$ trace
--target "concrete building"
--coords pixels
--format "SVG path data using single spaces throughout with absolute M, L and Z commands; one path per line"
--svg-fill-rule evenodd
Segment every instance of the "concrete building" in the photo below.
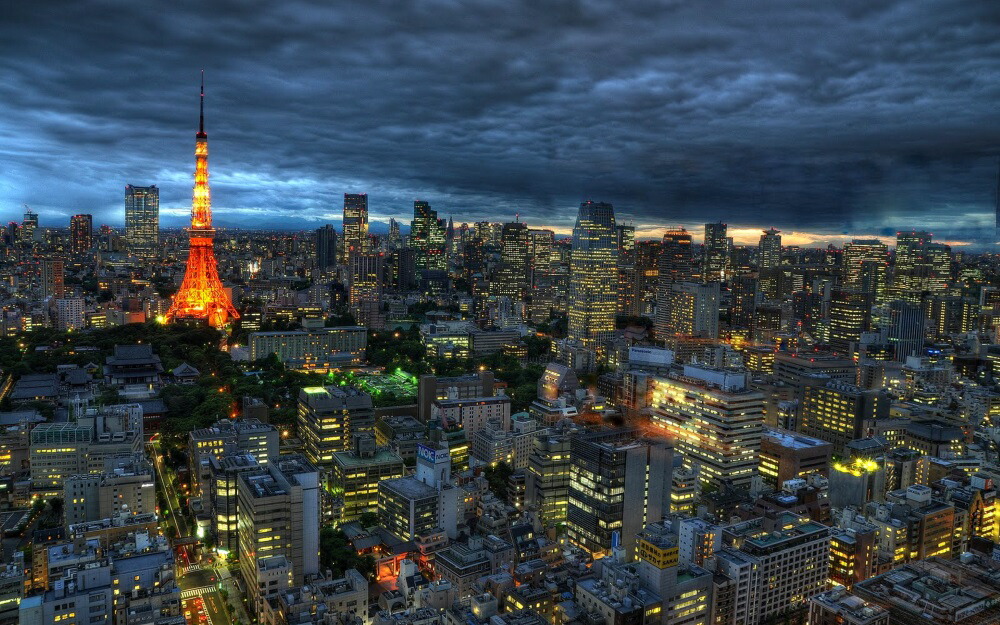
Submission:
M 803 478 L 810 474 L 816 473 L 824 476 L 828 475 L 832 451 L 832 445 L 828 442 L 781 429 L 765 427 L 761 439 L 760 464 L 760 474 L 764 480 L 773 486 L 779 487 L 788 480 Z
M 297 421 L 299 437 L 303 440 L 305 452 L 309 459 L 316 464 L 325 465 L 332 463 L 334 453 L 349 450 L 353 435 L 361 433 L 374 433 L 374 412 L 371 395 L 350 387 L 327 386 L 323 387 L 306 387 L 299 391 Z
M 403 459 L 397 454 L 385 448 L 377 448 L 374 436 L 361 434 L 354 437 L 353 448 L 349 451 L 334 453 L 332 466 L 330 472 L 330 492 L 343 501 L 341 521 L 345 522 L 357 519 L 365 512 L 376 512 L 378 507 L 378 484 L 383 480 L 402 477 L 404 473 Z
M 293 368 L 314 369 L 322 369 L 338 366 L 359 365 L 364 362 L 367 339 L 367 329 L 363 326 L 346 326 L 339 327 L 284 331 L 260 332 L 251 333 L 249 337 L 250 359 L 255 361 L 274 354 L 286 365 Z
M 646 412 L 653 427 L 662 429 L 665 435 L 675 439 L 678 451 L 683 455 L 685 466 L 697 468 L 702 483 L 742 485 L 746 486 L 757 472 L 763 425 L 763 394 L 747 388 L 747 376 L 745 372 L 690 365 L 684 365 L 682 374 L 650 378 L 649 407 Z
M 856 584 L 852 592 L 865 601 L 879 605 L 890 613 L 889 625 L 937 625 L 944 623 L 986 624 L 1000 622 L 1000 568 L 996 563 L 969 556 L 960 561 L 935 557 L 925 561 L 911 562 L 887 572 Z
M 866 601 L 850 593 L 842 586 L 835 586 L 833 589 L 810 598 L 809 625 L 889 625 L 890 612 L 880 605 Z
M 489 397 L 494 395 L 495 376 L 492 371 L 482 371 L 462 376 L 446 377 L 439 377 L 431 375 L 421 375 L 418 384 L 417 419 L 425 423 L 431 419 L 431 409 L 434 401 L 451 398 L 458 399 L 467 399 L 475 397 Z
M 261 473 L 245 473 L 240 475 L 237 482 L 238 509 L 237 527 L 241 557 L 240 570 L 245 586 L 259 591 L 247 593 L 252 608 L 259 611 L 269 589 L 259 587 L 258 574 L 258 560 L 271 556 L 285 556 L 291 565 L 293 584 L 302 585 L 309 575 L 319 574 L 320 482 L 319 470 L 301 455 L 286 455 L 267 465 Z
M 673 466 L 673 448 L 663 440 L 643 439 L 637 430 L 625 428 L 617 430 L 598 431 L 577 435 L 571 438 L 569 500 L 567 511 L 567 535 L 570 541 L 593 553 L 608 554 L 621 547 L 631 558 L 635 550 L 635 537 L 646 524 L 660 519 L 670 511 L 670 490 Z
M 134 514 L 155 513 L 156 507 L 153 467 L 140 455 L 109 459 L 105 471 L 98 474 L 78 474 L 66 478 L 63 487 L 64 517 L 66 525 L 90 522 L 113 517 L 121 513 Z

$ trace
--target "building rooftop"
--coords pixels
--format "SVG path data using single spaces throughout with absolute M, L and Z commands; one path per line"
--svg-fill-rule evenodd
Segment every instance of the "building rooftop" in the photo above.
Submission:
M 384 486 L 388 489 L 408 499 L 420 499 L 438 497 L 438 491 L 432 487 L 412 476 L 395 478 L 379 481 L 380 487 Z

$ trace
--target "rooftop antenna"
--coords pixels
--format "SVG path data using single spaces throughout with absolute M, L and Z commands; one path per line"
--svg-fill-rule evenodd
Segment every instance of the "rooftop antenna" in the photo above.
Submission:
M 201 73 L 200 103 L 200 113 L 199 132 L 198 134 L 203 136 L 205 135 L 204 128 L 204 71 L 202 68 Z

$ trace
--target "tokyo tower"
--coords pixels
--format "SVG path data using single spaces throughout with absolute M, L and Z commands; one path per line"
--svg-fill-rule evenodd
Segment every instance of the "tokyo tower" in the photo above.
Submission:
M 196 135 L 196 166 L 191 217 L 189 255 L 184 279 L 166 315 L 167 321 L 193 321 L 206 322 L 213 327 L 220 328 L 226 325 L 228 321 L 239 317 L 219 278 L 217 264 L 214 254 L 214 241 L 215 231 L 212 226 L 211 200 L 208 179 L 208 144 L 204 126 L 204 71 L 202 71 L 199 131 Z

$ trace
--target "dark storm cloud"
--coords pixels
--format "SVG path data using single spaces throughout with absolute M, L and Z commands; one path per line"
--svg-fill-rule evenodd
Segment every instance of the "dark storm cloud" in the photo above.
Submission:
M 220 224 L 309 226 L 338 217 L 342 192 L 368 191 L 374 217 L 406 216 L 418 196 L 460 221 L 508 218 L 518 211 L 532 224 L 569 228 L 577 201 L 590 197 L 613 201 L 623 217 L 643 227 L 724 219 L 735 225 L 770 225 L 803 232 L 877 234 L 887 229 L 925 225 L 950 238 L 978 239 L 991 218 L 999 138 L 996 103 L 1000 94 L 1000 4 L 976 0 L 701 2 L 463 1 L 411 2 L 71 2 L 7 3 L 0 21 L 0 216 L 13 219 L 28 202 L 52 225 L 79 211 L 94 212 L 99 222 L 120 223 L 123 184 L 158 184 L 179 225 L 189 201 L 198 68 L 207 68 L 207 115 L 214 200 Z

